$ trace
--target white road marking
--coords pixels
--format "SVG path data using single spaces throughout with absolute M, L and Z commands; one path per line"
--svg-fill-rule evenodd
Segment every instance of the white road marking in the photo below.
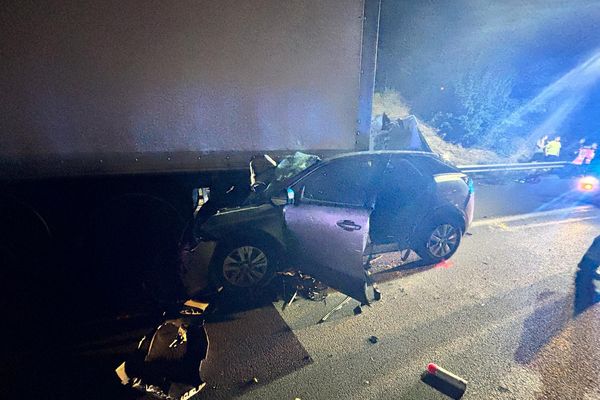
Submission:
M 470 227 L 474 227 L 490 225 L 497 225 L 501 223 L 511 222 L 557 215 L 562 215 L 578 213 L 585 213 L 594 210 L 594 206 L 579 206 L 575 207 L 566 208 L 522 214 L 493 218 L 475 220 Z
M 519 225 L 513 225 L 512 227 L 513 229 L 524 228 L 532 228 L 563 224 L 580 222 L 582 221 L 600 218 L 600 216 L 590 216 L 592 217 L 572 218 L 562 220 L 550 221 L 543 222 L 531 224 Z

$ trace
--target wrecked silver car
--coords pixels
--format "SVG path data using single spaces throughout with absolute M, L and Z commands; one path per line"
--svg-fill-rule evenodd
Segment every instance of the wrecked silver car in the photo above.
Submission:
M 315 158 L 306 161 L 304 168 L 291 174 L 282 174 L 275 168 L 270 174 L 271 182 L 257 180 L 253 186 L 258 189 L 248 197 L 242 206 L 219 209 L 208 217 L 204 216 L 195 226 L 196 247 L 184 256 L 185 268 L 193 278 L 186 279 L 189 291 L 212 285 L 223 285 L 234 288 L 263 287 L 279 270 L 291 268 L 308 273 L 328 285 L 366 304 L 369 279 L 365 269 L 365 253 L 375 245 L 395 244 L 398 249 L 412 249 L 425 261 L 432 264 L 451 257 L 458 248 L 462 237 L 472 220 L 474 200 L 472 180 L 431 153 L 403 151 L 379 151 L 346 154 L 322 162 Z

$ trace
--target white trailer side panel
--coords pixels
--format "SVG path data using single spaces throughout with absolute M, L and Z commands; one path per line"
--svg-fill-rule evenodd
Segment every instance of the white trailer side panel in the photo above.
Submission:
M 0 18 L 0 49 L 2 60 L 0 78 L 0 160 L 9 167 L 33 165 L 39 168 L 49 160 L 83 160 L 72 164 L 70 174 L 91 172 L 86 162 L 104 163 L 103 169 L 111 172 L 168 171 L 177 167 L 178 155 L 229 154 L 283 150 L 355 150 L 360 90 L 364 0 L 189 0 L 169 1 L 129 0 L 89 2 L 49 1 L 42 5 L 24 1 L 4 6 Z M 146 166 L 138 161 L 146 155 L 154 161 Z M 121 160 L 112 167 L 106 166 L 112 159 Z

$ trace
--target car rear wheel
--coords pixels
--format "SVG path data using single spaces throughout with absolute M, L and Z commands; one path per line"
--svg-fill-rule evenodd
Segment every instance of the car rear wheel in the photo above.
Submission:
M 232 289 L 248 289 L 262 287 L 268 284 L 275 275 L 279 259 L 276 251 L 269 246 L 262 243 L 242 241 L 225 245 L 217 250 L 217 257 L 213 265 L 213 272 L 220 283 Z
M 436 263 L 449 258 L 455 253 L 459 246 L 461 241 L 462 233 L 460 226 L 456 223 L 450 220 L 431 224 L 425 231 L 420 242 L 415 250 L 422 259 L 427 262 Z

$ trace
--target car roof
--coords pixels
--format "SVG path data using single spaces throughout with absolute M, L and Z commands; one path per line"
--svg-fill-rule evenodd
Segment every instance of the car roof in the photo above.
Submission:
M 395 156 L 401 159 L 405 159 L 416 167 L 432 174 L 440 173 L 459 172 L 459 170 L 453 165 L 444 160 L 437 154 L 432 152 L 418 151 L 392 150 L 382 150 L 378 151 L 368 151 L 347 153 L 338 155 L 322 161 L 324 162 L 315 165 L 312 169 L 316 169 L 320 165 L 326 164 L 333 161 L 340 160 L 358 158 L 371 155 L 377 157 Z
M 452 169 L 454 169 L 454 167 L 448 164 L 441 159 L 438 154 L 430 152 L 420 151 L 392 150 L 380 150 L 376 151 L 368 151 L 352 152 L 340 154 L 322 160 L 301 171 L 296 174 L 281 181 L 275 183 L 276 187 L 286 187 L 299 180 L 300 178 L 325 165 L 332 161 L 355 158 L 371 155 L 377 156 L 396 155 L 407 158 L 417 157 L 433 159 L 443 164 Z
M 369 151 L 353 152 L 341 154 L 326 159 L 323 161 L 329 161 L 341 159 L 372 155 L 376 156 L 395 155 L 408 158 L 417 157 L 426 157 L 435 158 L 441 161 L 440 157 L 436 153 L 421 151 L 397 150 L 380 150 L 376 151 Z

